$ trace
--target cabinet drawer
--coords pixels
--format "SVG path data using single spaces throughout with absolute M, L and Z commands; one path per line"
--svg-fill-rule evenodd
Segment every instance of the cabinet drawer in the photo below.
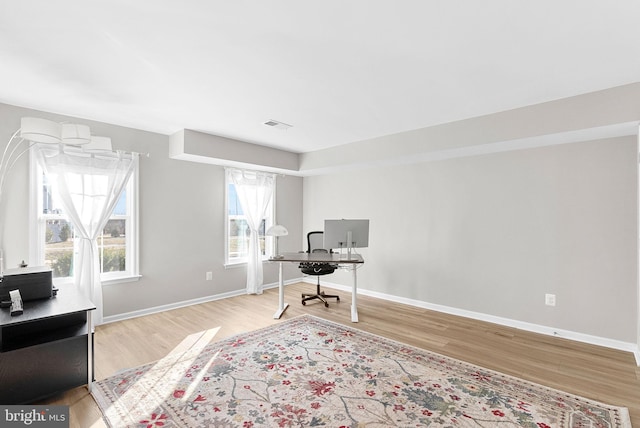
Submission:
M 87 383 L 88 355 L 87 334 L 56 341 L 0 353 L 0 404 L 22 404 L 35 401 L 46 396 L 82 385 Z

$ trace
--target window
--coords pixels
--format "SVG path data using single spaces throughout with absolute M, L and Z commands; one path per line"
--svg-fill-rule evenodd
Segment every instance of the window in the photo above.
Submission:
M 225 257 L 227 265 L 246 263 L 247 260 L 250 230 L 234 185 L 231 180 L 228 173 L 226 176 L 226 199 L 225 222 Z M 271 252 L 271 240 L 265 238 L 265 233 L 274 223 L 274 206 L 273 202 L 274 196 L 272 193 L 265 216 L 262 220 L 259 229 L 261 253 L 264 261 Z
M 57 194 L 54 177 L 48 177 L 37 162 L 31 159 L 32 177 L 32 202 L 34 246 L 32 256 L 38 266 L 50 266 L 56 283 L 72 280 L 74 270 L 74 243 L 76 239 L 72 224 L 65 215 Z M 102 283 L 115 282 L 138 277 L 137 246 L 137 169 L 132 174 L 110 218 L 98 239 L 98 245 L 101 276 Z

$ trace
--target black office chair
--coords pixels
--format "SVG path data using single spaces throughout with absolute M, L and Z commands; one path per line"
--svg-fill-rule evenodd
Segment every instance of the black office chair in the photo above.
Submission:
M 335 298 L 339 302 L 341 298 L 337 295 L 328 295 L 321 291 L 320 286 L 320 276 L 333 273 L 338 268 L 337 264 L 329 263 L 305 262 L 300 264 L 300 268 L 303 274 L 317 276 L 317 285 L 315 294 L 302 293 L 302 305 L 306 305 L 306 302 L 315 299 L 321 300 L 326 307 L 330 306 L 327 300 L 329 298 Z M 327 253 L 328 251 L 323 248 L 323 231 L 312 231 L 307 234 L 308 248 L 306 253 L 319 252 Z

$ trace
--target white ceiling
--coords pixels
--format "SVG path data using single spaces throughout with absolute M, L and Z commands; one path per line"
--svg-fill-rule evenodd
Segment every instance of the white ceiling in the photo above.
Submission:
M 510 109 L 640 81 L 640 0 L 483 0 L 304 0 L 134 0 L 1 0 L 0 5 L 0 102 L 167 134 L 186 128 L 298 152 L 305 152 Z M 294 126 L 285 132 L 263 125 L 271 118 Z

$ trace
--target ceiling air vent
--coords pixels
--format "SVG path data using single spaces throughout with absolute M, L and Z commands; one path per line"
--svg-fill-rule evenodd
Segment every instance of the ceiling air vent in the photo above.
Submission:
M 273 120 L 269 120 L 263 123 L 266 125 L 280 130 L 286 130 L 292 127 L 292 125 Z

